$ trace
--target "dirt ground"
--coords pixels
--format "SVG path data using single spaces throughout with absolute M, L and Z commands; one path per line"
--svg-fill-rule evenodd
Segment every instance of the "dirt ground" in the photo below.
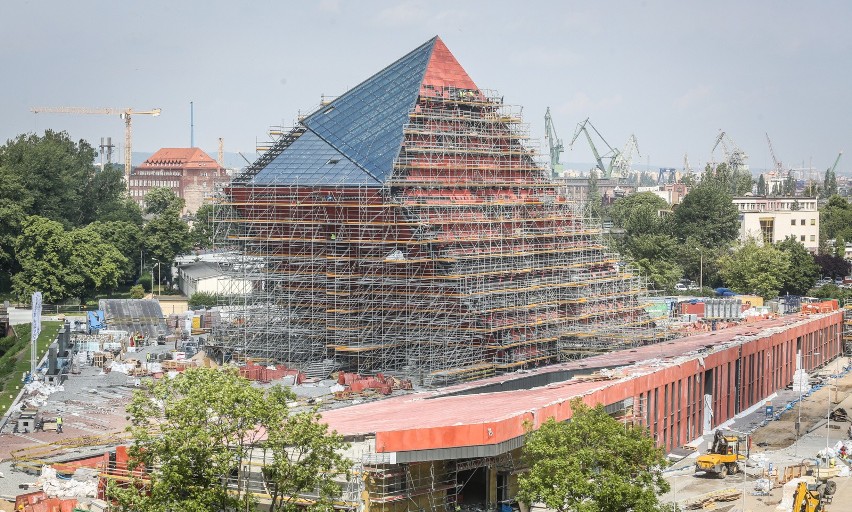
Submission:
M 768 496 L 758 496 L 754 490 L 756 480 L 764 477 L 769 463 L 783 474 L 783 468 L 806 462 L 817 464 L 817 453 L 828 445 L 833 447 L 837 441 L 849 439 L 850 422 L 831 422 L 831 429 L 827 428 L 826 418 L 829 405 L 829 392 L 832 410 L 842 406 L 852 417 L 852 371 L 841 378 L 831 379 L 832 386 L 824 386 L 803 400 L 801 407 L 801 434 L 797 443 L 796 426 L 800 412 L 797 405 L 784 413 L 779 420 L 771 421 L 755 430 L 752 435 L 751 459 L 745 473 L 730 475 L 723 479 L 708 477 L 694 471 L 695 456 L 689 457 L 675 464 L 667 473 L 667 478 L 672 488 L 671 492 L 661 498 L 663 502 L 676 502 L 682 507 L 689 502 L 704 494 L 727 489 L 737 489 L 737 500 L 729 502 L 718 502 L 702 510 L 765 512 L 776 512 L 784 491 L 780 486 L 772 488 Z M 831 503 L 824 504 L 824 512 L 852 511 L 852 478 L 836 477 L 837 490 Z M 837 374 L 850 360 L 842 357 L 817 374 Z M 775 407 L 783 407 L 778 400 L 772 400 Z M 706 444 L 702 444 L 699 451 L 706 452 Z M 789 390 L 784 396 L 791 396 Z M 756 463 L 762 460 L 762 466 Z
M 829 396 L 833 408 L 837 407 L 852 394 L 852 374 L 836 381 L 832 380 L 832 385 L 822 388 L 803 400 L 781 416 L 779 420 L 773 421 L 753 433 L 752 440 L 753 447 L 764 447 L 768 450 L 786 448 L 796 441 L 796 424 L 801 414 L 800 434 L 804 435 L 822 429 L 824 434 Z M 839 424 L 832 422 L 831 428 L 839 434 L 847 432 L 849 422 Z M 852 410 L 847 409 L 847 413 L 852 417 Z

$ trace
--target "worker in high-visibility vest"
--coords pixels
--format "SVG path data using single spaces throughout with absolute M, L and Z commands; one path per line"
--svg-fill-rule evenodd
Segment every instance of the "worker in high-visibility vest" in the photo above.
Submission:
M 62 428 L 63 422 L 62 416 L 58 416 L 56 419 L 56 429 L 57 433 L 61 433 L 63 432 Z

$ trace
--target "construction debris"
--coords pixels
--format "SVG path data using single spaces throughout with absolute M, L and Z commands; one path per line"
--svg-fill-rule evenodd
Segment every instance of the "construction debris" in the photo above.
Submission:
M 689 500 L 684 504 L 684 508 L 688 510 L 706 509 L 711 508 L 716 502 L 732 502 L 742 497 L 742 490 L 734 488 L 728 488 L 722 490 L 714 491 L 698 496 Z

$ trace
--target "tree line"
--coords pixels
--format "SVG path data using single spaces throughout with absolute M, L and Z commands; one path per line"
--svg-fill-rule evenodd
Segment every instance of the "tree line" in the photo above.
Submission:
M 170 279 L 170 261 L 194 246 L 209 247 L 210 241 L 205 225 L 191 230 L 186 220 L 180 217 L 185 203 L 168 188 L 153 189 L 146 197 L 144 212 L 127 194 L 122 167 L 107 164 L 102 170 L 95 165 L 96 151 L 86 140 L 73 141 L 66 132 L 46 130 L 43 135 L 23 134 L 6 142 L 0 149 L 0 232 L 0 293 L 15 296 L 25 302 L 33 291 L 42 291 L 45 302 L 59 303 L 71 299 L 85 300 L 123 285 L 137 282 L 152 265 L 162 264 L 161 276 L 164 281 Z M 199 211 L 197 215 L 206 217 L 207 211 Z
M 614 229 L 611 238 L 613 246 L 635 263 L 656 289 L 671 292 L 683 277 L 713 287 L 726 286 L 739 293 L 756 294 L 769 299 L 784 294 L 803 295 L 812 290 L 819 276 L 842 277 L 849 273 L 849 264 L 842 258 L 846 239 L 852 240 L 852 208 L 845 199 L 834 195 L 821 210 L 820 251 L 814 256 L 798 241 L 792 238 L 768 244 L 760 240 L 738 240 L 739 230 L 738 210 L 732 198 L 751 190 L 753 180 L 747 174 L 731 172 L 725 163 L 714 168 L 708 166 L 699 182 L 694 182 L 691 190 L 678 206 L 671 208 L 665 200 L 652 193 L 639 193 L 616 200 L 606 212 L 612 221 Z M 833 248 L 827 241 L 831 239 L 837 240 Z

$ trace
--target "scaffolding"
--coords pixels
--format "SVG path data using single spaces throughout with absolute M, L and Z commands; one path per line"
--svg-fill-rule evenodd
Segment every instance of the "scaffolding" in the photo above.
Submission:
M 356 186 L 262 185 L 252 178 L 305 132 L 304 126 L 291 129 L 227 189 L 216 207 L 217 243 L 234 251 L 234 258 L 225 267 L 236 282 L 251 281 L 252 294 L 228 293 L 222 307 L 226 319 L 214 334 L 224 350 L 299 365 L 309 376 L 324 377 L 337 367 L 362 373 L 399 372 L 424 385 L 443 385 L 659 341 L 663 334 L 644 311 L 646 288 L 638 273 L 605 247 L 599 226 L 584 216 L 584 208 L 564 196 L 543 165 L 518 108 L 506 105 L 495 92 L 423 84 L 408 118 L 391 176 L 381 184 Z
M 354 473 L 363 475 L 363 490 L 370 509 L 380 512 L 398 512 L 416 510 L 438 512 L 456 512 L 460 510 L 494 510 L 499 503 L 508 503 L 517 491 L 517 476 L 521 469 L 518 450 L 495 456 L 393 464 L 363 461 Z M 489 482 L 493 479 L 494 488 Z

